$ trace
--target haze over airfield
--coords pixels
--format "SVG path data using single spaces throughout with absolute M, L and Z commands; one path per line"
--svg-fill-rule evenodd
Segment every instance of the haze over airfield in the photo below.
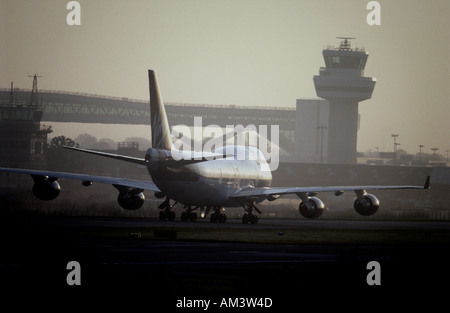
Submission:
M 358 135 L 358 152 L 380 147 L 380 151 L 393 151 L 392 133 L 399 134 L 400 147 L 411 153 L 419 152 L 419 144 L 425 145 L 424 152 L 431 152 L 430 147 L 438 147 L 441 153 L 450 148 L 450 102 L 450 61 L 450 2 L 446 0 L 422 1 L 381 1 L 381 26 L 369 26 L 366 21 L 368 0 L 334 1 L 330 0 L 306 1 L 215 0 L 113 1 L 81 1 L 81 26 L 69 26 L 66 21 L 68 1 L 15 1 L 0 0 L 0 66 L 1 70 L 0 87 L 8 89 L 12 80 L 17 88 L 31 88 L 32 82 L 28 75 L 36 72 L 44 77 L 39 79 L 39 89 L 89 93 L 137 99 L 149 99 L 147 69 L 157 70 L 162 94 L 166 102 L 213 104 L 230 104 L 245 106 L 295 107 L 297 98 L 317 98 L 312 78 L 324 64 L 321 50 L 327 45 L 339 45 L 338 36 L 357 37 L 352 42 L 353 47 L 364 48 L 370 53 L 364 76 L 376 77 L 377 81 L 372 99 L 359 103 L 361 117 Z M 132 136 L 148 137 L 149 126 L 91 126 L 54 123 L 54 134 L 75 138 L 77 133 L 90 133 L 98 138 L 106 137 L 119 141 Z

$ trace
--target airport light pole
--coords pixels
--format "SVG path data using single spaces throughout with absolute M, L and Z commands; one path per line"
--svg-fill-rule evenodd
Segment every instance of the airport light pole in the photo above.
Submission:
M 421 144 L 419 146 L 419 160 L 421 160 L 422 150 L 422 148 L 425 146 Z
M 397 154 L 397 138 L 399 135 L 397 134 L 393 134 L 390 136 L 394 138 L 394 152 L 396 156 Z
M 402 144 L 398 143 L 397 141 L 395 144 L 395 156 L 397 157 L 398 148 L 397 147 Z
M 434 152 L 433 157 L 435 161 L 436 159 L 436 151 L 440 150 L 438 149 L 440 148 L 432 148 L 430 149 Z
M 327 127 L 323 125 L 319 126 L 318 125 L 317 129 L 321 129 L 321 138 L 320 155 L 320 163 L 323 163 L 323 144 L 324 130 L 328 128 Z
M 398 145 L 396 140 L 399 135 L 400 134 L 391 134 L 391 137 L 395 138 L 394 139 L 394 153 L 396 159 L 397 157 L 397 145 Z

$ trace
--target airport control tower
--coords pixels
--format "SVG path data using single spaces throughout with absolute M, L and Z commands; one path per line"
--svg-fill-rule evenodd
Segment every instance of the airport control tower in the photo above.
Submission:
M 377 79 L 370 77 L 364 77 L 364 69 L 368 58 L 368 54 L 364 49 L 352 48 L 349 40 L 356 38 L 342 37 L 337 37 L 342 40 L 339 47 L 328 47 L 323 50 L 323 55 L 326 67 L 320 68 L 319 75 L 313 77 L 317 95 L 329 101 L 328 144 L 328 163 L 337 164 L 352 164 L 356 163 L 356 152 L 358 121 L 358 103 L 363 100 L 370 99 Z

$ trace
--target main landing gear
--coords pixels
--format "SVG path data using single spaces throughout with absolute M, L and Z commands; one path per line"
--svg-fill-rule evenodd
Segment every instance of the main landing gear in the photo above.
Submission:
M 197 220 L 197 213 L 192 211 L 194 211 L 199 207 L 196 207 L 192 209 L 190 205 L 186 206 L 183 207 L 186 208 L 186 211 L 181 213 L 181 221 L 187 222 L 186 221 L 196 222 Z
M 197 222 L 197 214 L 194 210 L 200 209 L 201 217 L 204 218 L 211 210 L 210 221 L 212 223 L 225 223 L 227 219 L 226 215 L 223 208 L 216 206 L 212 207 L 210 206 L 205 208 L 204 206 L 200 207 L 196 207 L 192 208 L 190 205 L 186 205 L 183 207 L 187 210 L 181 213 L 181 221 L 186 222 L 188 221 L 193 222 Z M 254 212 L 261 214 L 262 212 L 256 207 L 254 203 L 241 203 L 246 213 L 242 216 L 242 224 L 258 224 L 258 216 Z M 172 211 L 172 208 L 178 203 L 170 204 L 170 198 L 166 197 L 166 198 L 158 207 L 160 210 L 160 221 L 175 221 L 175 212 Z
M 252 212 L 255 211 L 260 214 L 263 213 L 252 203 L 245 203 L 247 204 L 243 204 L 243 207 L 246 212 L 243 216 L 242 219 L 242 223 L 245 224 L 257 224 L 258 222 L 258 216 Z
M 225 223 L 227 219 L 226 214 L 222 213 L 222 208 L 220 207 L 213 207 L 214 213 L 211 213 L 210 219 L 211 223 Z
M 160 209 L 160 213 L 159 217 L 161 221 L 166 221 L 164 220 L 173 221 L 175 220 L 175 212 L 172 211 L 172 209 L 177 203 L 176 201 L 172 206 L 170 203 L 170 198 L 167 197 L 158 207 Z
M 191 207 L 191 205 L 186 205 L 183 207 L 187 210 L 181 213 L 181 221 L 185 222 L 189 221 L 192 222 L 196 222 L 198 217 L 196 212 L 193 211 L 200 209 L 201 213 L 201 217 L 203 218 L 212 210 L 213 212 L 210 217 L 210 221 L 213 223 L 225 223 L 227 219 L 226 215 L 221 211 L 224 210 L 220 207 L 203 207 Z M 166 198 L 158 207 L 160 210 L 160 217 L 159 215 L 161 221 L 175 221 L 175 212 L 172 211 L 172 208 L 178 203 L 170 204 L 170 198 L 166 197 Z

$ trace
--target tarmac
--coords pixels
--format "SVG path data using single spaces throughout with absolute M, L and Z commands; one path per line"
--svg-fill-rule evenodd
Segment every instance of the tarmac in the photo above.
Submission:
M 439 222 L 366 221 L 294 220 L 260 220 L 258 225 L 244 225 L 238 220 L 230 220 L 225 224 L 214 224 L 201 220 L 196 223 L 180 222 L 164 222 L 153 220 L 129 218 L 29 217 L 1 220 L 0 276 L 2 285 L 12 294 L 40 295 L 59 294 L 63 296 L 82 295 L 91 297 L 101 291 L 110 297 L 127 294 L 147 295 L 144 299 L 160 302 L 164 309 L 173 309 L 177 300 L 187 297 L 195 297 L 220 302 L 223 297 L 269 297 L 273 304 L 269 309 L 276 311 L 325 297 L 348 298 L 372 301 L 376 299 L 403 301 L 405 295 L 420 295 L 421 299 L 426 295 L 436 295 L 444 291 L 441 286 L 450 280 L 449 243 L 450 223 Z M 309 244 L 281 244 L 244 242 L 225 240 L 187 240 L 177 236 L 170 238 L 173 231 L 192 233 L 211 232 L 215 229 L 219 232 L 231 231 L 271 233 L 280 237 L 294 230 L 301 230 L 305 236 L 324 231 L 351 231 L 356 233 L 368 231 L 375 233 L 402 231 L 427 235 L 429 239 L 418 242 L 352 242 Z M 66 279 L 71 272 L 67 268 L 69 261 L 78 261 L 81 269 L 81 285 L 69 286 Z M 367 279 L 371 272 L 367 265 L 372 261 L 377 261 L 381 269 L 381 285 L 369 285 Z
M 11 221 L 16 222 L 25 226 L 54 227 L 112 227 L 116 228 L 135 227 L 149 227 L 170 228 L 174 227 L 193 228 L 205 228 L 240 229 L 280 228 L 311 229 L 332 229 L 365 230 L 369 229 L 378 230 L 446 230 L 450 231 L 450 222 L 442 221 L 409 221 L 397 220 L 385 221 L 363 220 L 338 220 L 316 219 L 259 219 L 258 224 L 250 225 L 242 224 L 241 219 L 229 219 L 224 223 L 211 223 L 208 218 L 204 219 L 198 219 L 197 222 L 165 221 L 161 221 L 157 219 L 139 218 L 109 217 L 51 217 L 40 216 Z

